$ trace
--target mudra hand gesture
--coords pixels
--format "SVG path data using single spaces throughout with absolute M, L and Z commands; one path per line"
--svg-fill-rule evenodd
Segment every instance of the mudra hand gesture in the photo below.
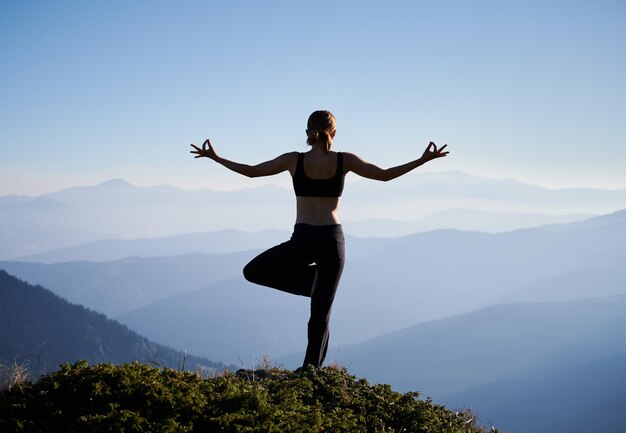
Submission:
M 193 144 L 190 145 L 195 149 L 189 152 L 196 155 L 194 158 L 206 157 L 212 159 L 216 159 L 217 155 L 212 146 L 209 139 L 206 139 L 203 144 L 201 148 Z
M 447 143 L 439 149 L 438 149 L 435 143 L 431 141 L 422 155 L 422 159 L 426 162 L 437 158 L 444 157 L 450 153 L 443 150 L 447 147 Z

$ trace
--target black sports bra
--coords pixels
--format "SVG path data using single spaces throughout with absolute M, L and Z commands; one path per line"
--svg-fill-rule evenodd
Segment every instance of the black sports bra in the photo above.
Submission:
M 313 179 L 308 177 L 304 171 L 304 153 L 300 153 L 298 156 L 297 166 L 293 178 L 293 184 L 295 193 L 297 197 L 341 197 L 344 185 L 343 160 L 343 153 L 337 152 L 337 167 L 335 175 L 327 179 Z

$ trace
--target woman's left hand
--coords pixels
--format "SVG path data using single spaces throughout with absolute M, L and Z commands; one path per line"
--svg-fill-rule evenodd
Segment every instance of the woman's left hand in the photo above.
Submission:
M 212 159 L 216 159 L 217 155 L 212 146 L 209 139 L 206 139 L 201 148 L 193 144 L 190 145 L 195 149 L 189 152 L 196 155 L 194 158 L 206 157 Z

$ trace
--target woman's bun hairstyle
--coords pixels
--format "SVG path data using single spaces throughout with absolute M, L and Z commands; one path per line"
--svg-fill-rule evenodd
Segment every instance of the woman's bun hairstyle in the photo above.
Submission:
M 324 144 L 327 152 L 329 152 L 332 144 L 332 134 L 335 130 L 336 126 L 336 121 L 334 115 L 328 111 L 324 110 L 320 110 L 312 113 L 309 118 L 307 124 L 307 144 L 311 145 Z

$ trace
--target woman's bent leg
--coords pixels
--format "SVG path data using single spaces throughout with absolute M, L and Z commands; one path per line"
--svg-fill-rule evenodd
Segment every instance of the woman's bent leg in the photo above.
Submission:
M 316 268 L 311 259 L 307 260 L 307 255 L 291 240 L 267 250 L 256 257 L 243 268 L 244 277 L 250 282 L 298 295 L 310 297 L 315 276 Z

